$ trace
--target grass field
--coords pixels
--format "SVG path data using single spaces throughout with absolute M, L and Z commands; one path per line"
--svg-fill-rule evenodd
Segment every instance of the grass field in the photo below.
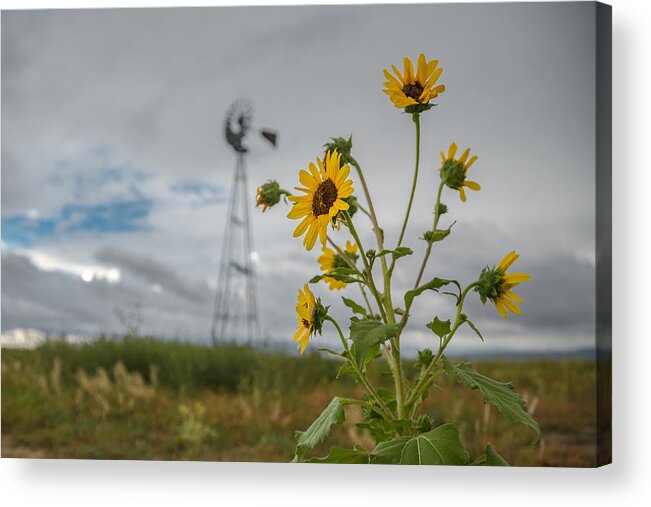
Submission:
M 361 388 L 348 378 L 334 382 L 340 363 L 315 353 L 300 356 L 262 351 L 228 344 L 216 348 L 146 339 L 126 338 L 119 340 L 98 340 L 83 346 L 50 341 L 34 350 L 2 349 L 2 457 L 110 458 L 115 459 L 256 461 L 290 461 L 294 453 L 294 430 L 305 429 L 335 395 L 361 395 Z M 490 441 L 511 464 L 525 466 L 592 466 L 595 461 L 595 369 L 593 360 L 520 360 L 516 361 L 476 361 L 477 370 L 500 381 L 512 381 L 542 428 L 543 438 L 538 445 L 531 430 L 513 425 L 484 403 L 480 395 L 444 378 L 423 407 L 438 423 L 457 421 L 465 447 L 476 456 Z M 329 445 L 374 447 L 369 434 L 354 425 L 362 419 L 354 407 L 347 407 L 346 423 L 336 428 L 316 454 L 327 454 Z M 372 371 L 374 383 L 388 382 L 381 371 Z

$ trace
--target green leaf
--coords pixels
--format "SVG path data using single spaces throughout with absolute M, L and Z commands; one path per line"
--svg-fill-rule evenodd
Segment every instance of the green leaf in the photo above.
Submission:
M 540 428 L 537 423 L 525 409 L 525 402 L 515 393 L 513 384 L 496 381 L 478 373 L 470 363 L 461 363 L 456 366 L 449 362 L 445 356 L 443 356 L 443 367 L 446 374 L 456 376 L 458 382 L 471 388 L 479 390 L 483 395 L 485 402 L 490 403 L 496 407 L 506 418 L 515 423 L 525 424 L 535 431 L 539 441 L 541 434 Z
M 348 307 L 352 309 L 353 313 L 360 314 L 367 317 L 367 313 L 365 309 L 360 305 L 351 299 L 345 298 L 347 297 L 342 297 L 344 304 Z
M 508 462 L 501 456 L 497 452 L 491 444 L 487 444 L 484 454 L 485 456 L 485 464 L 488 466 L 510 466 Z
M 359 275 L 358 270 L 346 267 L 338 267 L 328 272 L 317 276 L 310 279 L 309 283 L 314 284 L 325 278 L 330 278 L 347 283 L 357 283 L 361 281 L 358 277 L 352 275 Z
M 295 436 L 297 443 L 294 460 L 296 461 L 308 451 L 323 441 L 328 435 L 331 429 L 332 425 L 343 423 L 345 415 L 343 405 L 339 397 L 334 397 L 325 409 L 304 432 L 296 431 Z
M 464 322 L 468 324 L 471 328 L 479 337 L 483 342 L 484 340 L 484 339 L 482 335 L 476 326 L 471 321 L 466 318 L 464 321 Z
M 405 293 L 404 299 L 406 308 L 409 308 L 414 298 L 418 296 L 427 290 L 433 290 L 438 291 L 438 289 L 448 284 L 452 283 L 458 286 L 460 285 L 454 280 L 447 280 L 436 277 L 429 282 L 428 282 L 416 288 Z
M 450 228 L 442 230 L 426 231 L 423 235 L 423 238 L 427 243 L 432 244 L 436 242 L 442 241 L 444 239 L 449 235 L 451 231 L 451 226 Z
M 369 454 L 360 447 L 356 446 L 352 449 L 346 449 L 338 447 L 332 447 L 328 455 L 321 458 L 312 458 L 304 462 L 308 463 L 317 463 L 340 464 L 369 464 Z
M 486 447 L 484 453 L 477 458 L 471 465 L 474 466 L 510 466 L 508 462 L 501 456 L 497 452 L 489 442 Z
M 451 329 L 451 320 L 442 321 L 436 317 L 433 321 L 425 326 L 430 329 L 437 335 L 442 338 L 443 337 L 450 333 Z
M 396 323 L 390 324 L 383 324 L 381 321 L 365 319 L 359 320 L 351 321 L 350 330 L 350 338 L 353 343 L 352 351 L 354 359 L 359 367 L 362 368 L 379 352 L 379 344 L 389 339 L 397 334 L 400 329 L 400 324 Z
M 390 250 L 386 249 L 381 251 L 376 257 L 381 257 L 386 255 L 391 254 L 394 260 L 413 254 L 413 250 L 408 247 L 401 246 L 396 248 L 395 250 Z
M 339 357 L 345 357 L 342 353 L 334 351 L 334 350 L 327 348 L 318 348 L 319 351 L 328 353 L 329 354 Z
M 357 379 L 355 370 L 349 361 L 345 361 L 339 369 L 337 374 L 336 379 L 340 379 L 342 377 L 346 375 L 350 375 Z
M 452 422 L 438 427 L 433 430 L 414 437 L 398 437 L 386 442 L 381 442 L 371 453 L 371 462 L 377 463 L 423 465 L 467 465 L 470 457 L 460 441 L 457 428 Z

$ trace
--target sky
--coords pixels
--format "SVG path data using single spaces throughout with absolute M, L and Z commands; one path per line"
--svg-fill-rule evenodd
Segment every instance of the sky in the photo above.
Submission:
M 446 91 L 422 118 L 421 171 L 405 243 L 415 254 L 401 260 L 395 274 L 394 295 L 411 288 L 426 245 L 418 239 L 429 226 L 438 179 L 439 151 L 454 141 L 478 154 L 472 177 L 483 186 L 464 203 L 449 189 L 442 198 L 450 210 L 440 225 L 457 221 L 449 238 L 435 247 L 425 276 L 473 281 L 485 265 L 495 265 L 513 248 L 521 255 L 515 266 L 533 277 L 517 291 L 524 300 L 522 315 L 504 320 L 493 307 L 471 297 L 465 312 L 483 332 L 485 344 L 465 327 L 451 346 L 453 350 L 556 351 L 594 346 L 595 321 L 595 92 L 594 5 L 590 3 L 549 3 L 545 4 L 477 4 L 18 11 L 2 13 L 2 333 L 18 328 L 91 336 L 124 332 L 126 314 L 140 307 L 142 333 L 173 339 L 208 342 L 235 155 L 223 140 L 223 119 L 231 103 L 242 96 L 252 100 L 255 128 L 271 128 L 280 134 L 277 149 L 251 134 L 247 166 L 260 313 L 266 340 L 288 344 L 295 329 L 296 290 L 318 272 L 318 248 L 308 253 L 292 234 L 296 223 L 286 218 L 289 207 L 282 203 L 263 214 L 252 207 L 255 187 L 272 177 L 289 189 L 298 184 L 298 172 L 321 154 L 323 144 L 332 136 L 353 134 L 353 154 L 363 167 L 388 244 L 396 242 L 408 198 L 414 161 L 414 126 L 409 116 L 394 108 L 382 91 L 382 70 L 422 52 L 440 61 Z M 417 300 L 403 343 L 410 349 L 435 346 L 425 323 L 454 316 L 451 300 L 430 293 Z M 333 294 L 322 283 L 313 288 L 339 319 L 348 318 L 340 296 L 359 298 L 355 286 Z M 364 244 L 374 241 L 369 225 L 360 218 L 358 226 Z M 335 346 L 337 337 L 327 328 L 316 346 Z M 347 240 L 343 229 L 331 237 L 342 244 Z

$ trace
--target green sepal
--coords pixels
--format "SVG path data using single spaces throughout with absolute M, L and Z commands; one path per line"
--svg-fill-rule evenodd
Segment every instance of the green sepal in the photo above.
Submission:
M 422 112 L 427 111 L 438 104 L 422 103 L 416 103 L 418 104 L 413 104 L 405 107 L 404 109 L 405 113 L 412 114 L 412 115 L 421 113 Z
M 389 441 L 379 443 L 371 453 L 371 463 L 426 465 L 468 465 L 470 457 L 461 442 L 457 428 L 453 423 L 448 423 L 414 437 L 404 436 L 395 438 Z
M 478 390 L 482 393 L 485 402 L 494 405 L 506 418 L 512 422 L 527 425 L 537 433 L 537 440 L 540 440 L 541 432 L 539 425 L 525 409 L 526 404 L 514 391 L 513 383 L 505 383 L 494 380 L 478 373 L 470 363 L 462 363 L 454 365 L 443 355 L 442 362 L 445 373 L 456 378 L 458 382 L 474 390 Z

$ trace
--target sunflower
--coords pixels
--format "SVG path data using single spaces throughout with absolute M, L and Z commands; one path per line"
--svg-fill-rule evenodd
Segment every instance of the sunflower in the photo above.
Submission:
M 349 165 L 340 166 L 341 156 L 337 150 L 327 152 L 324 161 L 317 157 L 318 170 L 314 163 L 310 163 L 309 171 L 301 170 L 299 174 L 299 179 L 303 187 L 295 187 L 295 189 L 306 194 L 299 196 L 289 196 L 288 198 L 295 203 L 287 216 L 291 219 L 303 219 L 294 231 L 294 238 L 306 234 L 303 243 L 308 251 L 314 247 L 318 236 L 324 246 L 327 238 L 327 227 L 329 223 L 336 219 L 338 213 L 349 209 L 349 204 L 343 200 L 353 194 L 352 180 L 348 179 L 350 171 Z
M 273 180 L 269 180 L 257 189 L 256 202 L 256 207 L 261 206 L 263 212 L 272 207 L 280 201 L 281 195 L 291 195 L 286 190 L 281 189 L 277 181 Z
M 440 171 L 442 179 L 447 186 L 455 190 L 459 191 L 461 201 L 466 202 L 465 187 L 478 192 L 481 188 L 478 183 L 466 179 L 467 172 L 478 158 L 475 154 L 468 160 L 471 148 L 467 148 L 458 159 L 455 158 L 457 147 L 456 143 L 452 143 L 449 148 L 447 155 L 442 151 L 440 152 L 442 163 Z
M 507 273 L 508 268 L 520 257 L 515 251 L 511 251 L 502 260 L 497 267 L 490 268 L 486 267 L 481 273 L 476 290 L 479 294 L 483 304 L 488 300 L 492 301 L 500 315 L 506 319 L 508 315 L 507 309 L 514 314 L 520 314 L 520 309 L 516 303 L 522 304 L 522 299 L 511 290 L 519 284 L 530 280 L 530 275 L 523 273 Z
M 315 330 L 315 316 L 317 303 L 313 294 L 306 283 L 303 290 L 299 290 L 296 308 L 298 322 L 299 326 L 293 337 L 293 341 L 298 341 L 297 348 L 300 349 L 300 353 L 303 354 L 311 335 Z
M 327 247 L 322 247 L 323 254 L 318 259 L 321 270 L 327 273 L 338 267 L 348 267 L 348 265 L 340 254 Z M 344 288 L 347 286 L 346 282 L 340 281 L 330 277 L 324 277 L 323 280 L 329 284 L 329 290 L 339 290 Z M 357 245 L 347 241 L 345 251 L 346 255 L 353 263 L 357 256 Z
M 406 112 L 419 112 L 430 108 L 429 102 L 445 91 L 445 84 L 435 85 L 443 70 L 438 65 L 438 60 L 427 61 L 422 52 L 418 59 L 416 72 L 414 72 L 413 64 L 410 58 L 404 57 L 404 71 L 402 75 L 396 66 L 392 64 L 393 75 L 385 68 L 384 75 L 387 80 L 384 84 L 385 88 L 383 92 L 387 94 L 396 108 L 409 108 Z

